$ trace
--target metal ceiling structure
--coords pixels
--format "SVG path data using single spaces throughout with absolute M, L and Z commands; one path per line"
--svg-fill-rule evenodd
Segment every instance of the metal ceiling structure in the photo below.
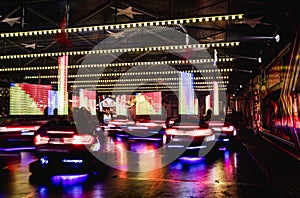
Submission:
M 292 40 L 295 24 L 299 24 L 296 1 L 268 0 L 200 0 L 180 1 L 170 0 L 166 1 L 150 0 L 139 1 L 125 0 L 99 0 L 95 1 L 69 0 L 13 0 L 9 1 L 0 1 L 0 79 L 4 82 L 23 82 L 47 84 L 57 81 L 57 77 L 42 78 L 45 76 L 57 76 L 57 53 L 69 52 L 69 65 L 74 66 L 69 69 L 69 75 L 75 75 L 90 51 L 102 42 L 109 38 L 126 43 L 131 39 L 121 34 L 125 31 L 137 27 L 154 26 L 154 31 L 148 33 L 154 35 L 156 31 L 161 31 L 161 27 L 165 26 L 187 35 L 204 46 L 210 56 L 214 58 L 214 50 L 217 50 L 219 60 L 217 65 L 226 81 L 228 80 L 227 93 L 233 93 L 242 85 L 246 85 L 250 78 L 257 73 L 262 66 L 268 64 L 276 54 L 281 49 Z M 108 54 L 115 59 L 110 67 L 106 69 L 104 73 L 120 73 L 128 71 L 133 66 L 129 63 L 141 62 L 145 63 L 145 67 L 149 67 L 149 63 L 160 61 L 173 61 L 173 67 L 180 71 L 193 70 L 192 63 L 181 62 L 183 57 L 170 53 L 166 50 L 152 49 L 135 50 L 130 49 L 118 57 L 112 53 Z M 57 39 L 65 16 L 66 21 L 65 25 L 70 45 L 65 45 Z M 188 43 L 175 42 L 175 38 L 164 37 L 163 40 L 170 40 L 169 44 L 183 45 Z M 113 80 L 118 77 L 108 74 L 103 80 Z M 276 42 L 275 38 L 276 34 L 280 35 L 280 42 Z M 106 45 L 119 46 L 112 43 Z M 194 75 L 200 79 L 201 75 Z M 31 76 L 38 76 L 35 78 L 28 78 Z M 188 50 L 184 53 L 193 53 Z M 149 43 L 143 43 L 145 47 Z M 153 66 L 158 68 L 159 64 Z M 175 77 L 173 73 L 170 77 Z M 75 79 L 70 77 L 70 81 Z

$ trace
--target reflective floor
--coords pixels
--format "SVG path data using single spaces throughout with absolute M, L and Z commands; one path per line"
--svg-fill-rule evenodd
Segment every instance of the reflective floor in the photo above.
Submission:
M 276 197 L 277 194 L 270 183 L 256 166 L 247 153 L 246 149 L 241 144 L 231 147 L 226 150 L 217 150 L 202 158 L 197 158 L 194 156 L 184 155 L 174 160 L 169 164 L 157 169 L 145 172 L 141 171 L 131 172 L 125 170 L 133 164 L 141 170 L 145 167 L 159 167 L 164 161 L 165 156 L 157 151 L 160 145 L 154 142 L 132 142 L 117 140 L 111 140 L 105 145 L 104 152 L 115 168 L 113 168 L 103 163 L 97 167 L 98 172 L 87 174 L 77 174 L 67 175 L 61 174 L 48 177 L 37 176 L 33 178 L 29 172 L 28 167 L 30 163 L 36 160 L 35 155 L 33 150 L 21 151 L 22 152 L 2 151 L 0 157 L 1 161 L 7 166 L 7 170 L 1 172 L 0 183 L 0 197 L 14 197 L 18 198 L 23 197 L 124 197 L 217 197 Z M 125 149 L 142 154 L 135 158 L 130 158 L 121 150 Z

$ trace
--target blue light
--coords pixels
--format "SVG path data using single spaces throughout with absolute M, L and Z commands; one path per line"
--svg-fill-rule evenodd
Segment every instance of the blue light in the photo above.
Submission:
M 40 158 L 41 165 L 42 164 L 48 164 L 49 161 L 48 160 L 46 157 L 42 157 L 44 158 Z
M 144 140 L 155 141 L 159 141 L 162 139 L 160 138 L 154 138 L 140 137 L 133 137 L 129 139 L 136 140 Z
M 36 148 L 34 147 L 19 147 L 15 148 L 0 148 L 0 151 L 16 151 L 29 150 L 33 150 Z
M 55 185 L 69 186 L 73 186 L 74 184 L 79 183 L 86 182 L 88 178 L 88 174 L 81 174 L 77 175 L 54 175 L 51 179 L 52 183 Z
M 39 190 L 39 195 L 42 196 L 47 196 L 47 188 L 43 187 L 40 187 Z
M 220 151 L 225 151 L 226 150 L 226 146 L 225 148 L 219 148 Z
M 26 135 L 33 136 L 34 134 L 34 132 L 28 131 L 23 131 L 22 130 L 21 135 Z
M 200 161 L 204 159 L 203 157 L 181 157 L 178 159 L 183 161 L 190 162 L 195 162 Z
M 122 134 L 116 134 L 116 136 L 123 137 L 128 137 L 128 135 Z
M 79 159 L 63 159 L 62 162 L 65 163 L 83 163 L 83 160 Z
M 122 138 L 120 137 L 116 137 L 116 139 L 118 142 L 122 142 Z
M 223 139 L 224 143 L 225 142 L 231 141 L 228 139 Z
M 225 161 L 228 161 L 230 159 L 230 155 L 229 151 L 225 151 L 224 153 L 224 157 Z

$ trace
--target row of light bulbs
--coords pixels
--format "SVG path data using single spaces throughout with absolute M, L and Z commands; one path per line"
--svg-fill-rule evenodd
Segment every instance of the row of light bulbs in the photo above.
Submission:
M 125 90 L 127 89 L 119 90 L 113 90 L 115 89 L 105 90 L 97 89 L 94 91 L 97 91 L 99 93 L 113 93 L 118 92 L 116 93 L 125 92 L 123 93 L 127 92 L 129 93 L 136 92 L 137 92 L 136 90 Z M 155 87 L 151 89 L 139 89 L 138 88 L 138 92 L 148 91 L 170 91 L 170 89 L 163 88 L 159 88 Z M 205 89 L 201 88 L 203 89 L 194 89 L 194 91 L 212 91 L 215 89 L 211 88 L 203 88 Z M 220 88 L 217 90 L 221 91 L 225 91 L 228 89 L 226 88 Z
M 123 83 L 121 84 L 85 84 L 77 85 L 79 84 L 72 85 L 70 86 L 74 88 L 79 87 L 128 87 L 140 85 L 141 84 Z M 219 86 L 220 85 L 223 84 L 227 84 L 230 82 L 228 81 L 211 81 L 209 82 L 194 82 L 194 85 L 211 85 L 215 82 L 217 82 Z M 178 82 L 165 82 L 163 83 L 151 83 L 148 85 L 161 85 L 159 86 L 166 85 L 177 85 L 180 83 Z M 146 86 L 147 86 L 147 84 L 143 84 Z
M 167 51 L 171 50 L 190 49 L 208 48 L 213 47 L 230 47 L 239 46 L 240 42 L 221 42 L 219 43 L 209 43 L 203 44 L 181 45 L 164 46 L 142 47 L 128 48 L 110 49 L 88 50 L 80 51 L 58 52 L 41 53 L 29 54 L 24 54 L 6 55 L 2 55 L 1 54 L 0 59 L 14 59 L 33 58 L 53 57 L 66 56 L 84 55 L 103 54 L 123 53 L 130 52 L 139 52 L 158 51 L 162 50 Z
M 91 88 L 91 90 L 109 90 L 107 89 L 114 90 L 125 90 L 142 89 L 155 89 L 162 88 L 177 89 L 180 87 L 178 86 L 148 86 L 146 87 L 121 87 L 105 88 Z M 202 89 L 207 88 L 211 89 L 214 87 L 212 86 L 194 86 L 194 89 Z M 219 88 L 225 88 L 228 86 L 224 85 L 220 85 L 220 86 L 217 87 Z
M 154 26 L 158 26 L 173 25 L 182 24 L 197 23 L 213 21 L 223 21 L 239 19 L 239 20 L 243 18 L 243 14 L 232 14 L 230 15 L 209 16 L 203 17 L 199 17 L 180 19 L 159 20 L 159 21 L 138 22 L 119 24 L 102 25 L 92 26 L 83 27 L 67 28 L 65 30 L 66 32 L 71 33 L 86 32 L 90 31 L 107 30 L 111 30 L 129 28 L 143 27 Z M 3 38 L 29 36 L 47 35 L 56 34 L 61 32 L 61 29 L 51 29 L 49 30 L 39 30 L 23 32 L 0 33 L 0 37 Z
M 166 65 L 187 64 L 194 64 L 209 63 L 214 61 L 214 59 L 194 59 L 192 60 L 176 60 L 160 61 L 140 62 L 127 62 L 119 63 L 99 64 L 91 64 L 73 65 L 69 65 L 68 68 L 70 69 L 87 68 L 91 68 L 116 67 L 120 67 L 127 66 L 131 67 L 136 66 L 143 66 L 162 65 Z M 41 66 L 39 67 L 27 67 L 7 68 L 0 68 L 0 72 L 23 71 L 32 71 L 49 70 L 53 70 L 58 69 L 58 66 Z M 219 57 L 218 62 L 222 62 L 233 61 L 233 58 L 229 58 L 227 57 L 225 58 L 220 58 Z
M 150 80 L 153 81 L 162 81 L 160 82 L 169 81 L 177 81 L 180 79 L 177 77 L 171 77 L 169 78 L 137 78 L 131 79 L 133 78 L 127 79 L 112 79 L 94 80 L 82 80 L 72 81 L 68 81 L 69 84 L 89 83 L 106 83 L 123 82 L 149 82 Z M 212 80 L 215 78 L 211 77 L 194 77 L 194 80 Z M 214 79 L 229 79 L 229 76 L 218 76 Z M 51 84 L 58 84 L 58 81 L 51 81 Z
M 169 71 L 158 71 L 140 72 L 120 73 L 111 73 L 91 74 L 84 74 L 72 75 L 68 75 L 68 78 L 85 77 L 102 77 L 121 76 L 130 76 L 149 75 L 153 75 L 172 74 L 176 74 L 184 72 L 187 73 L 212 73 L 221 72 L 219 73 L 226 72 L 231 72 L 234 70 L 231 68 L 227 68 L 223 69 L 211 69 L 195 70 L 177 71 L 179 70 Z M 58 78 L 58 76 L 56 75 L 44 75 L 40 76 L 25 76 L 24 79 L 37 79 L 42 78 L 40 79 L 47 78 Z

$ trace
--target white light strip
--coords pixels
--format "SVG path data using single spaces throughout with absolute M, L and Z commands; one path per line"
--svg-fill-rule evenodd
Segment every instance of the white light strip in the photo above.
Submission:
M 66 32 L 70 33 L 87 32 L 91 31 L 108 30 L 114 30 L 128 28 L 142 27 L 155 26 L 177 25 L 179 24 L 200 23 L 204 22 L 217 21 L 215 20 L 221 21 L 236 20 L 236 19 L 240 20 L 243 18 L 243 14 L 233 14 L 229 15 L 209 16 L 202 17 L 198 17 L 181 19 L 173 19 L 153 21 L 141 22 L 128 23 L 120 24 L 100 25 L 94 26 L 76 27 L 72 28 L 66 28 Z M 61 29 L 52 29 L 48 30 L 39 30 L 23 32 L 0 33 L 0 37 L 3 38 L 13 37 L 32 36 L 47 35 L 56 34 L 61 32 Z
M 129 76 L 152 75 L 177 74 L 181 72 L 192 73 L 218 73 L 231 72 L 234 70 L 231 68 L 226 68 L 222 69 L 212 69 L 194 70 L 190 70 L 180 71 L 176 70 L 172 71 L 158 71 L 140 72 L 120 73 L 118 72 L 114 73 L 88 74 L 72 75 L 68 75 L 68 78 L 85 77 L 89 78 L 90 77 L 102 77 L 121 76 Z M 38 75 L 36 76 L 25 76 L 24 79 L 37 79 L 41 78 L 42 79 L 53 78 L 57 78 L 57 75 L 44 75 L 40 76 Z
M 94 68 L 113 67 L 122 67 L 126 66 L 130 67 L 137 66 L 143 66 L 162 65 L 166 65 L 187 64 L 194 64 L 209 63 L 213 62 L 213 59 L 193 59 L 191 60 L 172 60 L 164 61 L 144 62 L 126 62 L 120 63 L 100 64 L 92 64 L 74 65 L 70 65 L 69 64 L 68 69 L 89 68 Z M 29 71 L 50 70 L 57 70 L 59 66 L 42 66 L 38 67 L 28 67 L 8 68 L 4 68 L 0 69 L 0 72 L 8 72 L 17 71 L 15 72 L 24 71 Z M 224 62 L 233 61 L 234 59 L 235 58 L 231 58 L 225 57 L 227 58 L 221 58 L 220 57 L 219 62 Z
M 69 56 L 83 55 L 102 54 L 124 53 L 129 52 L 144 52 L 155 51 L 159 51 L 164 50 L 162 51 L 189 49 L 209 48 L 214 46 L 215 47 L 223 47 L 221 46 L 228 47 L 239 46 L 240 42 L 222 42 L 220 43 L 209 43 L 203 44 L 183 45 L 161 46 L 144 47 L 128 48 L 109 49 L 95 50 L 76 51 L 62 52 L 51 52 L 47 53 L 27 54 L 3 55 L 0 56 L 0 59 L 15 59 L 32 58 L 53 57 L 58 57 L 66 55 Z M 229 58 L 221 58 L 220 61 L 228 61 L 231 59 Z

